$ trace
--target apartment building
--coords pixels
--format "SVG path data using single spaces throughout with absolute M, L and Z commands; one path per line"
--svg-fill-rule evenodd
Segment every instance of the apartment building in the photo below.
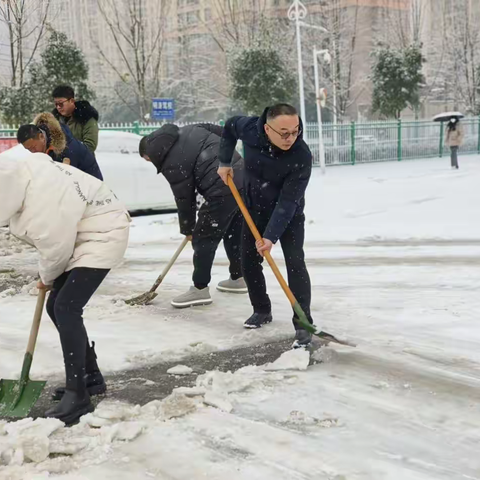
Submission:
M 287 12 L 292 0 L 172 0 L 143 0 L 142 5 L 150 19 L 158 17 L 158 5 L 164 3 L 163 18 L 162 76 L 165 80 L 164 85 L 173 95 L 182 95 L 186 111 L 204 110 L 206 119 L 214 119 L 217 111 L 224 111 L 228 105 L 228 82 L 226 52 L 233 45 L 240 46 L 249 39 L 248 25 L 258 21 L 261 14 L 267 18 L 282 19 L 289 35 L 285 37 L 293 52 L 295 48 L 293 23 L 290 31 Z M 386 33 L 387 18 L 392 18 L 392 12 L 408 15 L 413 0 L 303 0 L 308 12 L 306 20 L 310 24 L 321 25 L 332 31 L 337 30 L 341 39 L 343 51 L 351 52 L 348 62 L 351 75 L 348 86 L 349 96 L 344 113 L 349 118 L 356 119 L 368 116 L 370 107 L 371 91 L 368 80 L 370 71 L 371 53 L 377 40 Z M 59 12 L 55 20 L 55 27 L 64 32 L 84 51 L 90 66 L 91 83 L 99 94 L 108 92 L 119 80 L 118 72 L 124 67 L 119 50 L 103 17 L 99 12 L 97 0 L 54 0 Z M 304 54 L 305 76 L 310 75 L 312 59 L 311 54 L 314 42 L 329 44 L 328 35 L 315 35 L 302 28 L 302 38 L 304 42 Z M 147 38 L 154 38 L 158 22 L 150 22 L 146 23 L 151 30 Z M 354 23 L 355 31 L 350 28 Z

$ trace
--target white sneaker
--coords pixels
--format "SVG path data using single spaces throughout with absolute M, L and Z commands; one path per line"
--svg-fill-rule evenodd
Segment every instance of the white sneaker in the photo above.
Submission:
M 171 301 L 171 305 L 177 308 L 186 308 L 191 306 L 200 305 L 208 305 L 212 303 L 212 299 L 209 292 L 209 287 L 202 289 L 198 289 L 194 286 L 191 286 L 187 292 L 175 298 Z

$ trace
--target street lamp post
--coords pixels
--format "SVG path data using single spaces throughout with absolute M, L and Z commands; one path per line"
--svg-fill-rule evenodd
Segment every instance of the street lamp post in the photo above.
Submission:
M 288 17 L 291 21 L 295 21 L 297 49 L 298 65 L 298 77 L 299 87 L 300 107 L 301 117 L 304 122 L 306 122 L 306 120 L 304 90 L 303 75 L 302 54 L 301 35 L 300 29 L 301 21 L 307 16 L 307 9 L 300 0 L 294 0 L 288 11 Z
M 315 86 L 315 90 L 317 113 L 318 130 L 319 140 L 319 149 L 320 163 L 322 174 L 325 174 L 325 152 L 323 134 L 323 130 L 321 108 L 322 107 L 321 103 L 319 81 L 318 55 L 323 55 L 323 59 L 328 63 L 330 63 L 331 59 L 330 53 L 326 50 L 318 50 L 314 46 L 313 53 L 314 68 Z
M 305 101 L 303 75 L 302 55 L 301 32 L 300 27 L 307 27 L 319 30 L 325 33 L 329 33 L 328 30 L 320 26 L 307 24 L 303 20 L 307 15 L 307 10 L 304 4 L 299 0 L 294 0 L 288 11 L 288 17 L 291 21 L 295 21 L 297 49 L 298 65 L 299 98 L 300 100 L 300 111 L 301 117 L 305 124 L 305 130 L 304 137 L 307 142 L 307 137 Z
M 334 60 L 332 71 L 333 80 L 332 84 L 333 92 L 332 90 L 333 98 L 333 125 L 334 129 L 333 134 L 333 144 L 336 149 L 338 143 L 337 132 L 338 113 L 337 106 L 337 64 Z M 336 45 L 335 36 L 332 41 L 333 45 L 333 53 L 336 59 L 337 50 Z

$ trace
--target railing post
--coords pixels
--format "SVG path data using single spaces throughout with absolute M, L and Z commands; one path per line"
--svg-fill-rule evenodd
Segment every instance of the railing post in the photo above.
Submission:
M 356 126 L 355 121 L 352 121 L 351 124 L 351 164 L 355 166 L 356 160 L 356 151 L 355 144 Z
M 402 160 L 402 120 L 398 118 L 397 135 L 398 140 L 397 147 L 397 160 L 400 161 Z
M 443 155 L 444 143 L 444 127 L 443 122 L 439 122 L 440 124 L 440 132 L 439 151 L 439 156 L 441 159 Z
M 480 114 L 478 117 L 478 152 L 480 155 Z
M 133 133 L 140 135 L 140 128 L 139 121 L 137 120 L 133 122 Z

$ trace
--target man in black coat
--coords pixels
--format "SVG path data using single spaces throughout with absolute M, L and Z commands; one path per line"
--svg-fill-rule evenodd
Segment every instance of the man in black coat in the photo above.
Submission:
M 22 125 L 18 130 L 17 135 L 17 139 L 25 148 L 33 153 L 37 152 L 46 153 L 55 161 L 63 163 L 67 163 L 103 181 L 102 174 L 94 154 L 81 142 L 74 138 L 68 127 L 64 124 L 60 124 L 51 113 L 40 113 L 34 120 L 33 124 Z
M 312 155 L 302 136 L 302 123 L 294 107 L 287 104 L 279 104 L 266 109 L 261 117 L 232 117 L 226 122 L 220 148 L 220 166 L 217 172 L 226 184 L 229 175 L 235 178 L 231 163 L 231 157 L 238 139 L 243 141 L 245 152 L 245 177 L 244 182 L 246 203 L 256 225 L 263 237 L 262 241 L 256 242 L 247 225 L 243 226 L 242 247 L 242 270 L 248 289 L 254 313 L 245 323 L 245 328 L 259 328 L 263 325 L 272 321 L 271 306 L 261 265 L 265 251 L 270 251 L 279 239 L 284 255 L 287 269 L 289 285 L 311 324 L 312 320 L 310 313 L 311 293 L 310 278 L 306 267 L 303 248 L 305 231 L 304 224 L 305 191 L 310 178 L 312 165 Z M 308 345 L 311 341 L 311 334 L 297 325 L 294 313 L 294 324 L 296 331 L 294 347 Z
M 230 264 L 230 278 L 219 283 L 217 289 L 223 292 L 248 293 L 241 272 L 240 241 L 242 222 L 242 216 L 229 189 L 217 175 L 219 145 L 223 128 L 210 124 L 196 124 L 180 128 L 172 124 L 167 124 L 141 140 L 139 150 L 141 156 L 155 165 L 158 173 L 162 173 L 170 184 L 177 204 L 180 229 L 181 234 L 191 237 L 194 254 L 193 286 L 185 293 L 176 298 L 171 302 L 174 307 L 181 308 L 197 305 L 207 305 L 212 303 L 208 285 L 211 279 L 211 271 L 217 247 L 222 239 Z M 241 189 L 243 161 L 239 154 L 232 150 L 230 157 L 232 168 L 236 173 L 235 179 Z M 199 211 L 197 222 L 196 213 L 196 199 L 197 191 L 205 200 Z

